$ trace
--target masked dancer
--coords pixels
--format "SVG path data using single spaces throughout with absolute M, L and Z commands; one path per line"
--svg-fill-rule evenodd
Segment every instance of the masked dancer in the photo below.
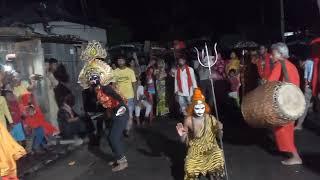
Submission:
M 123 134 L 122 134 L 126 127 L 129 117 L 129 113 L 128 108 L 126 105 L 126 101 L 114 87 L 110 84 L 113 80 L 113 72 L 111 67 L 100 59 L 106 58 L 107 54 L 98 41 L 94 41 L 89 43 L 86 49 L 82 52 L 81 57 L 82 60 L 87 61 L 85 65 L 81 71 L 79 77 L 79 83 L 84 89 L 88 89 L 90 86 L 94 88 L 97 96 L 97 99 L 102 106 L 112 112 L 111 123 L 111 128 L 108 136 L 108 140 L 112 150 L 114 154 L 114 161 L 110 162 L 109 165 L 112 166 L 112 171 L 120 171 L 125 169 L 129 166 L 126 158 L 124 154 L 124 150 L 123 143 L 121 140 Z
M 214 116 L 210 115 L 210 110 L 209 106 L 205 103 L 205 98 L 202 93 L 199 89 L 195 89 L 192 99 L 192 102 L 188 109 L 188 115 L 185 120 L 184 124 L 178 123 L 176 127 L 178 133 L 182 141 L 186 143 L 188 147 L 187 155 L 185 159 L 185 180 L 191 180 L 198 179 L 200 175 L 209 176 L 210 180 L 218 180 L 223 179 L 224 175 L 224 162 L 223 153 L 218 144 L 216 140 L 217 136 L 221 136 L 222 124 L 216 120 Z

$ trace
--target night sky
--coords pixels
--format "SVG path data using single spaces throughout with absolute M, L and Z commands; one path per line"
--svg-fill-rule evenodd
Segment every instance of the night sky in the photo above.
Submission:
M 49 0 L 45 1 L 27 0 L 21 1 L 16 0 L 6 1 L 5 6 L 7 10 L 11 7 L 26 9 L 30 6 L 35 9 L 40 2 L 45 2 L 48 6 L 46 15 L 53 19 L 66 19 L 106 28 L 115 24 L 119 24 L 128 26 L 133 35 L 133 40 L 155 39 L 153 40 L 183 38 L 196 38 L 204 35 L 217 36 L 228 33 L 237 33 L 240 26 L 265 26 L 275 28 L 280 28 L 280 11 L 279 0 L 200 0 L 196 1 L 176 0 L 143 0 L 127 1 L 115 0 L 111 1 L 101 0 Z M 285 0 L 286 28 L 292 30 L 311 28 L 318 30 L 318 23 L 320 18 L 317 5 L 315 0 Z M 3 17 L 8 16 L 14 12 L 1 13 Z M 63 10 L 57 12 L 57 5 Z M 14 11 L 15 14 L 20 11 Z

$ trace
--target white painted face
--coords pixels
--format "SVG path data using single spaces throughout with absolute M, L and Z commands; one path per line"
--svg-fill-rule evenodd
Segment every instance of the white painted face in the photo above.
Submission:
M 199 117 L 202 117 L 204 115 L 205 111 L 205 104 L 201 103 L 200 104 L 196 104 L 194 107 L 194 114 Z

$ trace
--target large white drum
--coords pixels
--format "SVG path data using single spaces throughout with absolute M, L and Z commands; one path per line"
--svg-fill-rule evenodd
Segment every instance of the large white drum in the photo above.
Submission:
M 269 82 L 262 85 L 247 94 L 243 99 L 241 107 L 242 109 L 242 113 L 246 122 L 250 125 L 254 127 L 269 127 L 280 126 L 296 120 L 301 117 L 304 112 L 306 108 L 306 103 L 304 95 L 300 89 L 300 88 L 291 83 L 279 82 Z

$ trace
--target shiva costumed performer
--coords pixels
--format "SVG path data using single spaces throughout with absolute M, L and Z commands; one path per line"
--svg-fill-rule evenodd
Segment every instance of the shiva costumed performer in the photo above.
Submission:
M 268 81 L 281 81 L 288 82 L 294 84 L 300 88 L 300 79 L 298 71 L 294 64 L 293 64 L 288 60 L 289 56 L 289 50 L 286 44 L 282 43 L 277 43 L 271 46 L 272 52 L 272 58 L 274 61 L 274 67 L 269 77 L 268 76 Z M 283 152 L 290 153 L 291 157 L 283 162 L 282 160 L 282 164 L 287 165 L 291 165 L 302 164 L 302 161 L 295 145 L 294 138 L 294 121 L 290 121 L 289 123 L 284 125 L 280 127 L 275 128 L 274 131 L 275 138 L 279 151 Z
M 87 48 L 83 51 L 81 55 L 81 59 L 87 61 L 87 62 L 81 71 L 79 75 L 79 83 L 84 89 L 88 89 L 90 86 L 94 88 L 99 102 L 103 107 L 113 112 L 111 119 L 111 125 L 110 132 L 108 136 L 108 140 L 112 150 L 114 154 L 114 161 L 110 162 L 109 165 L 112 166 L 112 171 L 120 171 L 126 169 L 128 166 L 127 160 L 124 154 L 124 150 L 123 143 L 121 139 L 123 134 L 122 134 L 126 127 L 129 116 L 128 109 L 126 105 L 126 99 L 121 96 L 118 90 L 115 89 L 111 84 L 114 78 L 112 68 L 107 64 L 99 59 L 105 59 L 107 55 L 106 50 L 102 48 L 102 46 L 98 41 L 93 41 L 88 44 Z
M 218 180 L 223 179 L 224 175 L 224 160 L 223 153 L 218 144 L 216 138 L 221 135 L 222 125 L 215 117 L 210 114 L 210 110 L 209 106 L 205 103 L 205 98 L 202 93 L 199 89 L 195 89 L 194 94 L 192 98 L 192 102 L 188 109 L 188 115 L 185 120 L 184 124 L 178 123 L 176 127 L 178 133 L 182 141 L 186 143 L 188 148 L 187 155 L 185 159 L 185 180 L 192 180 L 197 179 L 201 175 L 205 176 L 209 176 L 211 180 Z

